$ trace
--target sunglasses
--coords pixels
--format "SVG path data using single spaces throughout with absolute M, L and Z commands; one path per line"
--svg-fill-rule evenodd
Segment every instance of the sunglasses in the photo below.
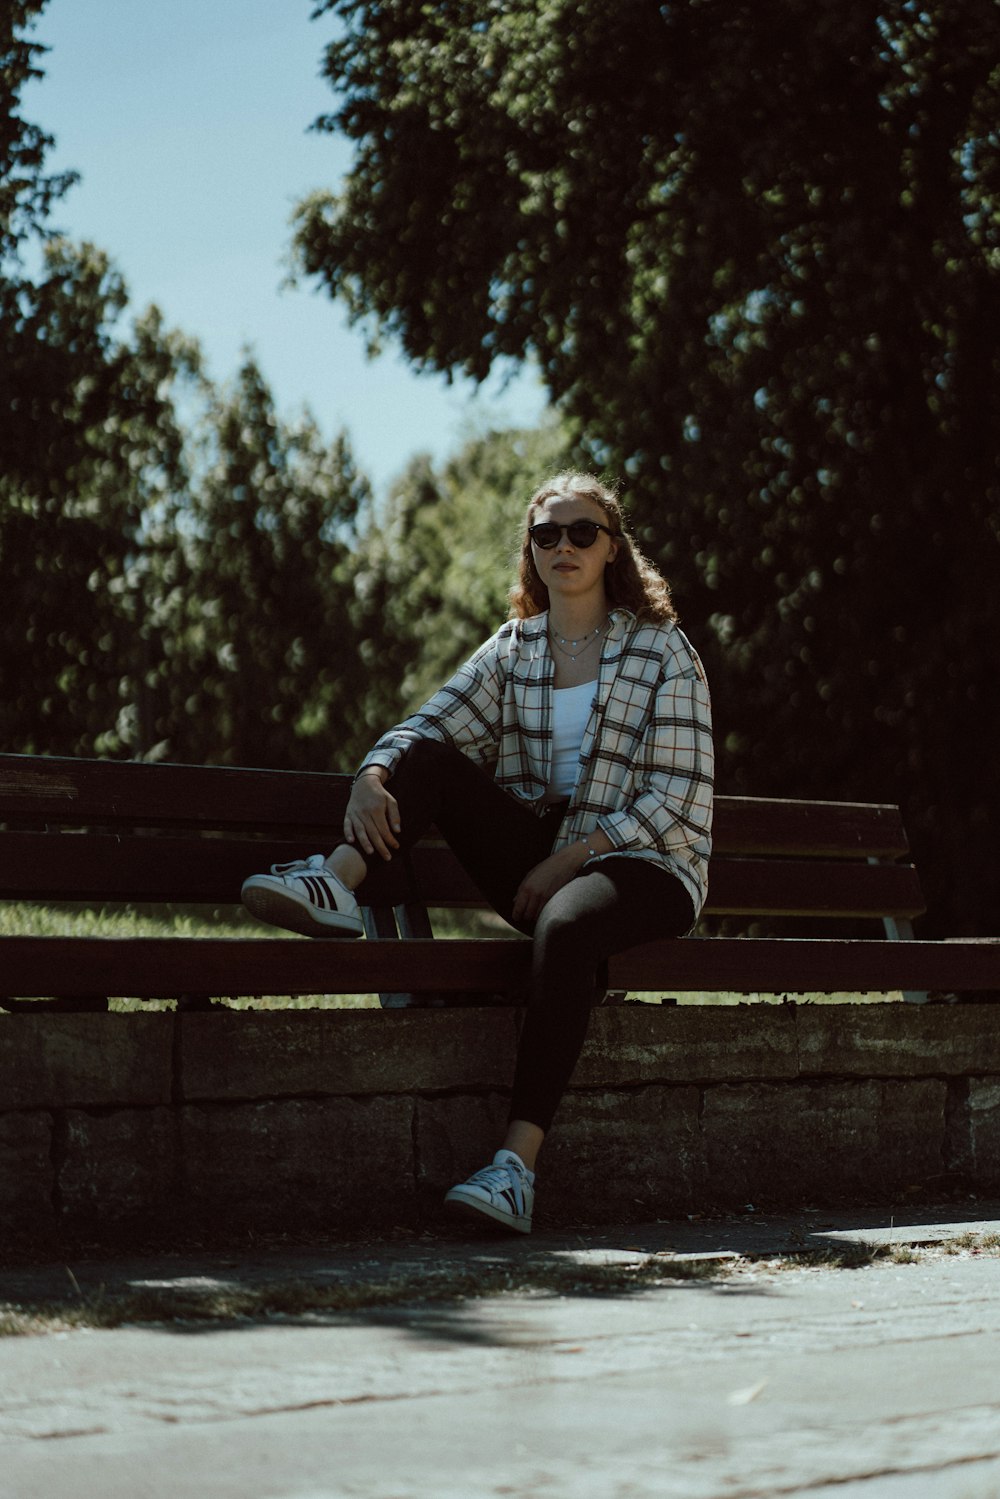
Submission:
M 566 525 L 561 525 L 551 522 L 543 522 L 528 527 L 528 533 L 532 542 L 541 549 L 551 549 L 556 547 L 564 532 L 573 548 L 587 549 L 595 543 L 599 530 L 610 536 L 615 535 L 608 527 L 589 520 L 578 520 Z

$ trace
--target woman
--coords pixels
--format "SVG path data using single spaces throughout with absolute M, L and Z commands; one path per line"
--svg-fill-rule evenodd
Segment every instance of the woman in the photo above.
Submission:
M 362 926 L 354 891 L 370 870 L 413 845 L 433 822 L 498 913 L 534 940 L 531 991 L 519 1045 L 507 1134 L 492 1163 L 446 1194 L 446 1207 L 526 1233 L 531 1229 L 536 1157 L 584 1043 L 598 975 L 607 957 L 634 945 L 688 931 L 704 903 L 711 838 L 713 757 L 709 695 L 700 661 L 677 624 L 667 584 L 632 545 L 614 493 L 591 476 L 569 472 L 543 485 L 530 500 L 511 617 L 425 706 L 379 740 L 359 769 L 344 818 L 344 841 L 333 852 L 249 878 L 243 886 L 243 903 L 260 919 L 314 936 L 360 937 Z

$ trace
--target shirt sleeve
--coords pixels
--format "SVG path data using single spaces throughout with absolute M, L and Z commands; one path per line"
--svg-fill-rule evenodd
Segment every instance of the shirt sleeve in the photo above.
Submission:
M 663 853 L 699 846 L 706 855 L 710 848 L 713 802 L 714 766 L 710 695 L 701 665 L 692 652 L 685 665 L 680 657 L 671 658 L 656 693 L 653 712 L 640 745 L 635 777 L 636 795 L 627 807 L 601 816 L 596 823 L 617 850 L 653 848 Z
M 372 766 L 382 766 L 392 774 L 409 748 L 419 739 L 430 739 L 451 745 L 485 768 L 495 764 L 498 757 L 506 673 L 504 667 L 509 629 L 502 629 L 482 646 L 421 708 L 383 735 L 362 762 L 357 774 Z

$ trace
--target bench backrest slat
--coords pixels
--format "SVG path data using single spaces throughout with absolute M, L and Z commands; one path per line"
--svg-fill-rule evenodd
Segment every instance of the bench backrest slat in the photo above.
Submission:
M 0 755 L 0 822 L 74 826 L 212 827 L 221 831 L 243 829 L 264 833 L 301 828 L 306 835 L 338 834 L 351 787 L 351 776 L 334 774 Z M 714 842 L 716 854 L 789 855 L 835 858 L 898 858 L 907 855 L 908 843 L 898 807 L 888 805 L 719 796 L 716 800 Z
M 734 854 L 839 858 L 902 858 L 909 853 L 909 845 L 899 808 L 893 805 L 819 802 L 782 799 L 717 797 L 712 844 L 716 855 Z
M 173 827 L 208 826 L 216 829 L 335 828 L 341 824 L 350 788 L 350 777 L 314 772 L 284 772 L 241 768 L 189 766 L 0 755 L 0 821 L 72 826 L 115 825 Z
M 302 854 L 301 844 L 228 838 L 120 837 L 109 834 L 65 833 L 54 852 L 51 834 L 0 832 L 0 897 L 28 899 L 234 904 L 244 877 Z M 912 917 L 924 910 L 916 871 L 909 865 L 854 864 L 829 860 L 713 859 L 707 915 L 744 915 L 758 913 L 807 916 Z M 389 866 L 360 893 L 371 904 L 399 905 L 418 897 L 431 906 L 456 907 L 482 904 L 481 894 L 450 851 L 442 845 L 419 846 L 413 853 L 414 889 L 401 862 Z

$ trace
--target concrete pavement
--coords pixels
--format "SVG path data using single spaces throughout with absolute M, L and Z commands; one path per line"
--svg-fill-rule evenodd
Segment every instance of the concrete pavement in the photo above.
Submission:
M 0 1305 L 53 1305 L 72 1274 L 83 1295 L 149 1290 L 181 1304 L 235 1290 L 262 1297 L 259 1313 L 223 1324 L 196 1320 L 0 1340 L 0 1494 L 5 1499 L 291 1499 L 522 1496 L 526 1499 L 747 1499 L 778 1494 L 851 1499 L 995 1499 L 1000 1495 L 1000 1257 L 978 1240 L 1000 1229 L 997 1204 L 914 1214 L 844 1213 L 661 1224 L 513 1241 L 430 1236 L 419 1241 L 249 1255 L 209 1255 L 56 1266 L 0 1273 Z M 544 1288 L 439 1302 L 440 1278 L 505 1267 L 529 1287 L 533 1272 L 621 1270 L 619 1288 L 607 1294 L 555 1293 Z M 291 1283 L 316 1289 L 378 1284 L 406 1280 L 412 1300 L 293 1316 L 267 1311 L 268 1297 Z M 882 1259 L 853 1269 L 781 1258 L 783 1252 L 878 1242 L 929 1244 L 968 1232 L 959 1251 L 924 1250 L 914 1264 Z M 628 1269 L 677 1255 L 712 1255 L 706 1277 L 628 1288 Z

